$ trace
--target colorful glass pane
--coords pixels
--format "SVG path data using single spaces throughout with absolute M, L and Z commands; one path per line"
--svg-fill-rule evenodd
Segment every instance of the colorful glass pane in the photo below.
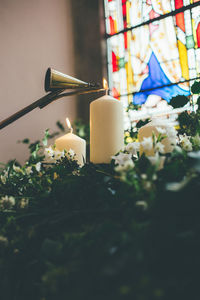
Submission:
M 157 95 L 168 101 L 177 94 L 190 95 L 190 79 L 200 77 L 200 0 L 105 0 L 105 10 L 107 41 L 108 57 L 108 68 L 110 89 L 115 97 L 122 99 L 126 105 L 131 102 L 139 104 L 146 102 L 149 95 Z M 169 14 L 173 11 L 173 15 Z

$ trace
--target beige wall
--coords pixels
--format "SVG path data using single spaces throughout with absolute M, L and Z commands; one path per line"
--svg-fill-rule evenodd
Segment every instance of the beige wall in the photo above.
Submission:
M 49 66 L 73 76 L 77 76 L 74 73 L 73 38 L 70 2 L 69 0 L 0 0 L 0 121 L 44 95 L 44 91 L 43 84 L 45 72 Z M 57 120 L 64 121 L 66 116 L 73 120 L 76 116 L 76 101 L 74 97 L 69 97 L 54 103 L 41 110 L 37 109 L 0 131 L 0 161 L 6 162 L 9 159 L 17 158 L 21 163 L 27 155 L 26 147 L 20 144 L 16 144 L 16 140 L 21 140 L 26 137 L 30 137 L 34 141 L 43 136 L 43 133 L 46 128 L 55 129 L 55 124 Z

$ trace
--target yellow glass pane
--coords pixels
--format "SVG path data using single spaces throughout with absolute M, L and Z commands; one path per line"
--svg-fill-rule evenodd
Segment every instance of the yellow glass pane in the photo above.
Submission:
M 197 43 L 197 41 L 196 28 L 194 19 L 192 19 L 192 27 L 193 35 L 195 43 L 195 48 L 198 48 Z
M 178 41 L 178 45 L 180 60 L 181 68 L 182 72 L 182 76 L 187 80 L 189 79 L 189 71 L 187 57 L 187 50 L 185 45 L 179 40 Z
M 126 11 L 127 25 L 129 28 L 130 24 L 130 12 L 131 4 L 128 0 L 128 2 L 126 2 Z

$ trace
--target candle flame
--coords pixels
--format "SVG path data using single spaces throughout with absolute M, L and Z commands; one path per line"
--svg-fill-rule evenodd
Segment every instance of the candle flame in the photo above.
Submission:
M 72 131 L 72 130 L 71 121 L 70 123 L 69 118 L 66 118 L 66 123 L 69 129 Z
M 108 90 L 108 83 L 106 79 L 104 77 L 103 80 L 103 88 L 106 90 Z

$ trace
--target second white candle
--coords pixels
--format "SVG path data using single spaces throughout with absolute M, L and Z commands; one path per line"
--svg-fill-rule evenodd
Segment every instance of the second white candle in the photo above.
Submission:
M 75 158 L 80 166 L 83 166 L 85 161 L 86 161 L 86 141 L 78 136 L 72 133 L 73 131 L 73 130 L 70 123 L 68 119 L 66 119 L 69 129 L 70 127 L 71 132 L 66 134 L 55 140 L 55 145 L 57 150 L 58 149 L 59 151 L 66 150 L 67 152 L 71 149 L 73 150 L 75 154 Z

